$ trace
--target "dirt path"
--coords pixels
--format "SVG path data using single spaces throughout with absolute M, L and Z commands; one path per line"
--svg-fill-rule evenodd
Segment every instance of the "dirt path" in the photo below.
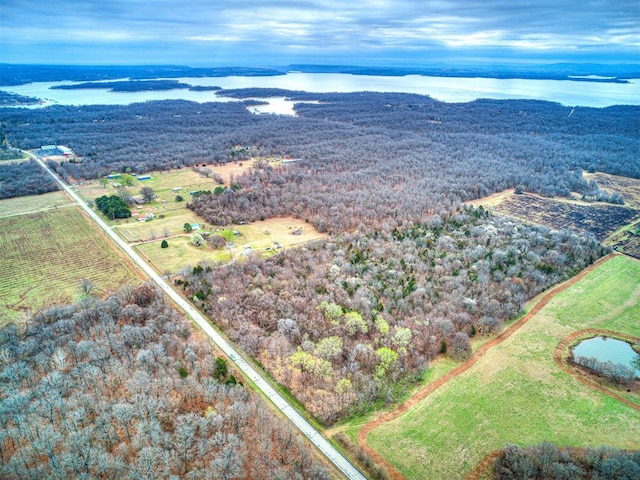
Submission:
M 476 364 L 479 359 L 483 357 L 488 350 L 497 345 L 509 337 L 532 318 L 549 303 L 552 298 L 584 278 L 587 274 L 618 254 L 613 253 L 601 258 L 572 278 L 558 285 L 547 291 L 527 314 L 498 335 L 480 347 L 467 362 L 463 363 L 447 374 L 439 378 L 414 394 L 405 402 L 392 411 L 382 413 L 360 429 L 357 436 L 358 445 L 363 449 L 365 453 L 377 463 L 385 468 L 393 480 L 405 480 L 404 476 L 398 471 L 383 457 L 367 444 L 367 438 L 374 429 L 389 421 L 396 419 L 454 377 L 463 373 Z
M 499 457 L 502 450 L 495 450 L 489 454 L 484 457 L 476 466 L 473 470 L 466 475 L 465 480 L 480 480 L 487 476 L 485 475 Z

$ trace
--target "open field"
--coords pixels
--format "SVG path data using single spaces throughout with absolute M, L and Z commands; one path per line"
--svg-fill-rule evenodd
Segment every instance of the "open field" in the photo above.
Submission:
M 24 162 L 29 160 L 29 158 L 28 157 L 24 157 L 22 158 L 18 158 L 4 159 L 0 159 L 0 163 L 19 163 Z
M 56 191 L 39 195 L 34 195 L 0 200 L 0 217 L 16 215 L 21 215 L 27 213 L 34 213 L 60 207 L 74 205 L 62 191 Z
M 449 381 L 403 415 L 374 430 L 369 436 L 368 443 L 387 459 L 407 478 L 460 479 L 487 454 L 507 443 L 530 445 L 546 440 L 562 445 L 584 446 L 609 445 L 631 449 L 640 449 L 640 440 L 635 432 L 640 431 L 640 417 L 637 411 L 573 378 L 556 364 L 553 357 L 558 344 L 572 332 L 589 328 L 602 328 L 638 337 L 640 330 L 640 262 L 618 255 L 596 268 L 579 282 L 560 293 L 530 321 L 489 351 L 465 372 Z
M 276 218 L 244 225 L 237 225 L 232 227 L 209 229 L 210 233 L 218 233 L 233 240 L 233 248 L 213 249 L 206 246 L 196 247 L 189 243 L 191 235 L 187 234 L 167 239 L 169 247 L 163 250 L 160 246 L 162 239 L 137 245 L 135 248 L 156 267 L 158 271 L 175 273 L 185 266 L 192 266 L 203 260 L 209 260 L 219 262 L 225 262 L 235 258 L 241 258 L 244 252 L 248 253 L 248 249 L 263 256 L 270 256 L 276 252 L 276 242 L 283 248 L 288 248 L 301 244 L 325 238 L 325 234 L 318 233 L 313 227 L 301 220 L 290 218 Z M 297 229 L 301 231 L 301 235 L 294 235 L 290 233 Z M 239 232 L 237 236 L 233 235 L 232 230 Z M 150 226 L 154 224 L 155 220 L 146 224 Z M 165 220 L 161 220 L 156 224 L 160 225 Z M 123 230 L 119 229 L 122 235 Z
M 124 240 L 130 243 L 162 273 L 168 272 L 177 273 L 182 267 L 196 265 L 201 259 L 222 262 L 241 257 L 249 248 L 265 257 L 274 254 L 278 243 L 283 249 L 326 237 L 304 221 L 291 218 L 268 219 L 251 224 L 222 227 L 211 226 L 186 207 L 192 190 L 213 190 L 218 184 L 189 168 L 162 172 L 150 172 L 151 179 L 140 182 L 127 190 L 135 196 L 143 185 L 153 188 L 157 196 L 156 200 L 147 204 L 132 207 L 132 217 L 128 219 L 104 220 L 115 229 Z M 190 235 L 184 232 L 184 223 L 202 225 L 201 231 L 226 235 L 234 247 L 216 250 L 203 246 L 198 248 L 189 244 Z M 98 196 L 115 194 L 116 190 L 111 184 L 104 187 L 95 182 L 76 187 L 79 193 L 87 200 L 95 200 Z M 205 167 L 224 177 L 227 182 L 234 176 L 251 167 L 252 160 L 238 163 Z M 155 215 L 153 221 L 139 222 L 136 217 L 147 213 Z M 160 245 L 166 237 L 170 248 L 161 249 Z M 181 202 L 176 202 L 174 197 L 179 194 L 185 199 Z M 301 235 L 292 235 L 294 230 L 299 230 Z M 239 231 L 240 235 L 232 235 L 233 230 Z M 172 191 L 176 187 L 181 187 L 180 192 Z
M 588 204 L 582 204 L 574 202 L 568 202 L 556 199 L 551 199 L 529 194 L 514 195 L 507 198 L 505 202 L 493 208 L 495 212 L 516 218 L 526 222 L 531 222 L 555 229 L 572 229 L 585 232 L 591 232 L 599 241 L 603 241 L 621 227 L 628 224 L 640 215 L 640 211 L 621 206 L 600 203 Z
M 76 208 L 69 207 L 39 213 L 0 218 L 0 275 L 0 319 L 6 320 L 18 317 L 21 312 L 29 312 L 54 304 L 69 303 L 73 300 L 81 279 L 88 279 L 96 284 L 100 295 L 113 291 L 127 283 L 138 283 L 140 279 L 129 265 L 91 225 Z M 32 198 L 23 196 L 22 200 Z
M 640 180 L 632 178 L 624 177 L 598 172 L 594 173 L 584 173 L 583 175 L 586 180 L 595 180 L 601 189 L 609 193 L 618 192 L 623 196 L 626 206 L 636 209 L 640 209 Z
M 159 172 L 150 172 L 151 179 L 142 181 L 138 181 L 131 187 L 127 188 L 133 195 L 137 194 L 142 187 L 147 186 L 153 188 L 158 197 L 158 201 L 164 200 L 173 202 L 175 196 L 179 194 L 184 197 L 185 201 L 190 200 L 189 192 L 195 190 L 213 190 L 217 184 L 211 179 L 203 176 L 189 168 Z M 79 186 L 78 191 L 84 198 L 93 200 L 99 196 L 106 195 L 115 194 L 117 189 L 113 186 L 113 182 L 117 182 L 117 179 L 108 181 L 111 183 L 103 187 L 98 181 L 92 181 Z M 181 188 L 181 191 L 173 191 L 173 188 Z
M 207 166 L 208 169 L 212 170 L 223 178 L 225 182 L 225 184 L 229 185 L 233 178 L 238 176 L 245 172 L 253 166 L 253 160 L 246 161 L 229 163 L 222 165 L 212 166 Z
M 585 179 L 596 181 L 601 189 L 609 193 L 618 192 L 626 203 L 622 206 L 596 202 L 591 203 L 579 200 L 579 194 L 574 194 L 572 198 L 547 198 L 531 194 L 517 195 L 510 189 L 469 203 L 475 206 L 482 206 L 492 209 L 495 213 L 512 217 L 524 222 L 531 222 L 555 229 L 571 229 L 593 233 L 599 241 L 611 246 L 618 251 L 640 258 L 640 180 L 601 173 L 584 173 Z
M 152 213 L 157 216 L 154 220 L 143 222 L 139 222 L 133 217 L 127 221 L 119 221 L 119 224 L 113 228 L 128 242 L 139 242 L 152 240 L 157 238 L 184 234 L 184 223 L 198 223 L 204 226 L 204 220 L 197 216 L 192 211 L 185 208 L 177 209 L 170 212 L 161 213 L 162 209 L 150 205 L 134 211 L 141 213 Z M 165 218 L 158 218 L 161 214 Z
M 175 195 L 181 195 L 188 202 L 190 198 L 189 192 L 199 190 L 212 190 L 219 184 L 213 180 L 189 168 L 180 169 L 147 173 L 152 176 L 149 180 L 137 181 L 133 186 L 128 188 L 131 193 L 135 195 L 144 185 L 153 188 L 156 193 L 158 204 L 164 199 L 170 205 L 174 203 Z M 219 165 L 210 165 L 205 168 L 221 176 L 227 185 L 233 177 L 237 176 L 251 168 L 252 161 Z M 97 181 L 92 181 L 79 186 L 79 193 L 85 198 L 93 200 L 102 195 L 115 194 L 116 190 L 112 183 L 119 180 L 109 180 L 109 184 L 104 187 Z M 181 188 L 174 192 L 173 188 Z

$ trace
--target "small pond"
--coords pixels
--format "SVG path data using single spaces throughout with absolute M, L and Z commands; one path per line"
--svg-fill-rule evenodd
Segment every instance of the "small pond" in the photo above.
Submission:
M 603 362 L 609 361 L 613 363 L 620 364 L 632 368 L 631 362 L 639 356 L 632 348 L 630 344 L 624 341 L 612 338 L 602 337 L 594 337 L 583 341 L 573 348 L 573 353 L 574 357 L 595 357 L 598 361 Z M 636 376 L 640 378 L 640 370 L 636 369 Z

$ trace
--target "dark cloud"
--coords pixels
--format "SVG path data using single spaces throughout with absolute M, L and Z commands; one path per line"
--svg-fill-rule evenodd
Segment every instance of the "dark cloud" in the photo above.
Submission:
M 306 1 L 248 0 L 154 0 L 150 1 L 132 0 L 0 0 L 1 62 L 36 61 L 94 63 L 132 62 L 177 63 L 205 63 L 211 61 L 241 63 L 257 60 L 277 62 L 298 61 L 305 58 L 415 58 L 440 52 L 465 55 L 496 52 L 556 59 L 597 55 L 612 60 L 635 57 L 640 46 L 640 3 L 636 0 L 537 0 L 533 1 L 473 0 L 454 1 L 440 0 L 310 0 Z

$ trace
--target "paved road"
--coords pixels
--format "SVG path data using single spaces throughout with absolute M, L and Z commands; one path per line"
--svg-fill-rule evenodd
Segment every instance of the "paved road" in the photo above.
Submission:
M 175 291 L 125 242 L 64 182 L 40 159 L 28 152 L 24 152 L 37 161 L 41 166 L 60 186 L 63 190 L 73 198 L 96 223 L 150 278 L 154 282 L 191 318 L 236 365 L 273 403 L 299 429 L 347 478 L 357 480 L 367 480 L 364 476 L 343 456 L 303 417 L 245 360 L 238 353 L 230 343 L 214 330 L 207 320 L 187 301 Z

